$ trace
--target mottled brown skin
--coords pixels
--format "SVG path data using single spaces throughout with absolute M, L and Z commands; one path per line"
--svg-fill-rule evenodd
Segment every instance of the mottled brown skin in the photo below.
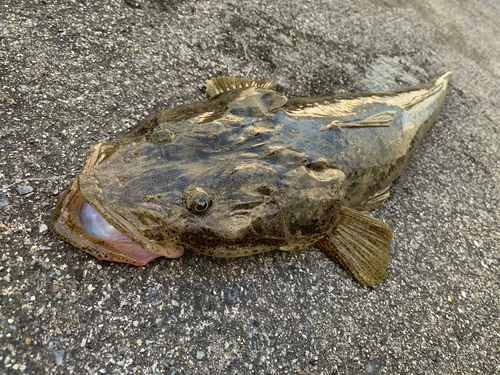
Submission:
M 435 120 L 444 100 L 449 73 L 425 84 L 404 91 L 375 94 L 354 94 L 289 100 L 284 96 L 266 88 L 252 86 L 232 89 L 219 94 L 213 89 L 206 100 L 156 113 L 140 123 L 135 128 L 113 141 L 93 146 L 87 156 L 84 168 L 64 194 L 57 207 L 52 224 L 53 231 L 65 240 L 99 258 L 138 264 L 132 259 L 80 230 L 74 202 L 85 200 L 118 230 L 150 252 L 156 252 L 155 243 L 169 242 L 212 256 L 229 257 L 242 256 L 276 249 L 297 250 L 321 240 L 336 227 L 342 206 L 363 210 L 373 209 L 387 199 L 389 186 L 404 168 L 425 133 Z M 207 211 L 197 212 L 197 202 L 209 203 Z

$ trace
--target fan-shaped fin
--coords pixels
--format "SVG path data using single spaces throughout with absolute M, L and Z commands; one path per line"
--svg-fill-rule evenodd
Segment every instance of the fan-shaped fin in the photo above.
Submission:
M 206 93 L 208 98 L 214 96 L 223 92 L 240 88 L 249 87 L 255 87 L 268 88 L 274 79 L 262 80 L 253 80 L 245 78 L 241 78 L 224 76 L 213 78 L 206 82 Z
M 393 234 L 391 229 L 383 222 L 352 209 L 346 207 L 342 207 L 340 221 L 334 230 L 325 238 L 315 243 L 315 246 L 319 248 L 341 265 L 348 273 L 362 284 L 373 287 L 383 280 L 387 277 L 387 269 L 389 265 L 390 249 Z

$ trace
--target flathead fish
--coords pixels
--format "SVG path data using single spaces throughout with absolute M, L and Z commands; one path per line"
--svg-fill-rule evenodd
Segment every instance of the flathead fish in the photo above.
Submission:
M 363 285 L 374 286 L 387 277 L 392 231 L 386 224 L 363 213 L 380 205 L 388 198 L 391 184 L 401 173 L 426 132 L 435 121 L 443 104 L 450 76 L 449 72 L 427 83 L 401 91 L 339 95 L 293 99 L 269 89 L 271 82 L 229 77 L 218 77 L 207 82 L 207 100 L 161 111 L 149 117 L 115 140 L 94 145 L 88 152 L 83 169 L 66 190 L 57 205 L 51 226 L 56 235 L 99 259 L 143 265 L 160 256 L 181 257 L 185 248 L 215 257 L 239 257 L 273 250 L 296 251 L 313 244 L 334 259 Z

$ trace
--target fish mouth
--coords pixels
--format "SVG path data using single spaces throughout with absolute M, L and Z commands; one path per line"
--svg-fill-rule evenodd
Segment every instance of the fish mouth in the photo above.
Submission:
M 78 248 L 102 260 L 127 263 L 138 266 L 144 265 L 152 260 L 162 256 L 173 258 L 181 257 L 184 252 L 184 247 L 172 243 L 153 241 L 143 236 L 129 223 L 117 213 L 110 208 L 107 216 L 113 219 L 113 224 L 105 219 L 101 213 L 87 201 L 78 189 L 78 176 L 63 194 L 56 208 L 51 225 L 53 233 Z

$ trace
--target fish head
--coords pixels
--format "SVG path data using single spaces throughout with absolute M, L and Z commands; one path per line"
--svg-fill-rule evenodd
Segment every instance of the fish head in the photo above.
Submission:
M 167 226 L 178 233 L 177 237 L 168 240 L 185 247 L 211 256 L 226 257 L 243 256 L 278 249 L 301 249 L 323 237 L 331 230 L 338 218 L 345 192 L 345 176 L 341 171 L 331 168 L 319 171 L 314 171 L 303 165 L 287 168 L 257 159 L 254 155 L 246 155 L 234 160 L 227 160 L 207 173 L 204 177 L 185 187 L 182 194 L 182 207 L 179 199 L 174 203 L 179 213 L 178 220 Z
M 159 256 L 179 257 L 186 248 L 208 255 L 223 257 L 242 256 L 276 249 L 293 250 L 300 249 L 324 237 L 336 224 L 345 195 L 346 179 L 345 174 L 322 161 L 310 162 L 304 159 L 299 152 L 275 146 L 279 132 L 271 112 L 285 99 L 271 91 L 253 88 L 244 95 L 229 92 L 225 102 L 210 106 L 205 102 L 149 119 L 115 141 L 97 144 L 90 149 L 83 169 L 67 189 L 57 206 L 52 223 L 52 230 L 68 242 L 100 259 L 142 265 Z M 225 99 L 222 93 L 209 102 Z

